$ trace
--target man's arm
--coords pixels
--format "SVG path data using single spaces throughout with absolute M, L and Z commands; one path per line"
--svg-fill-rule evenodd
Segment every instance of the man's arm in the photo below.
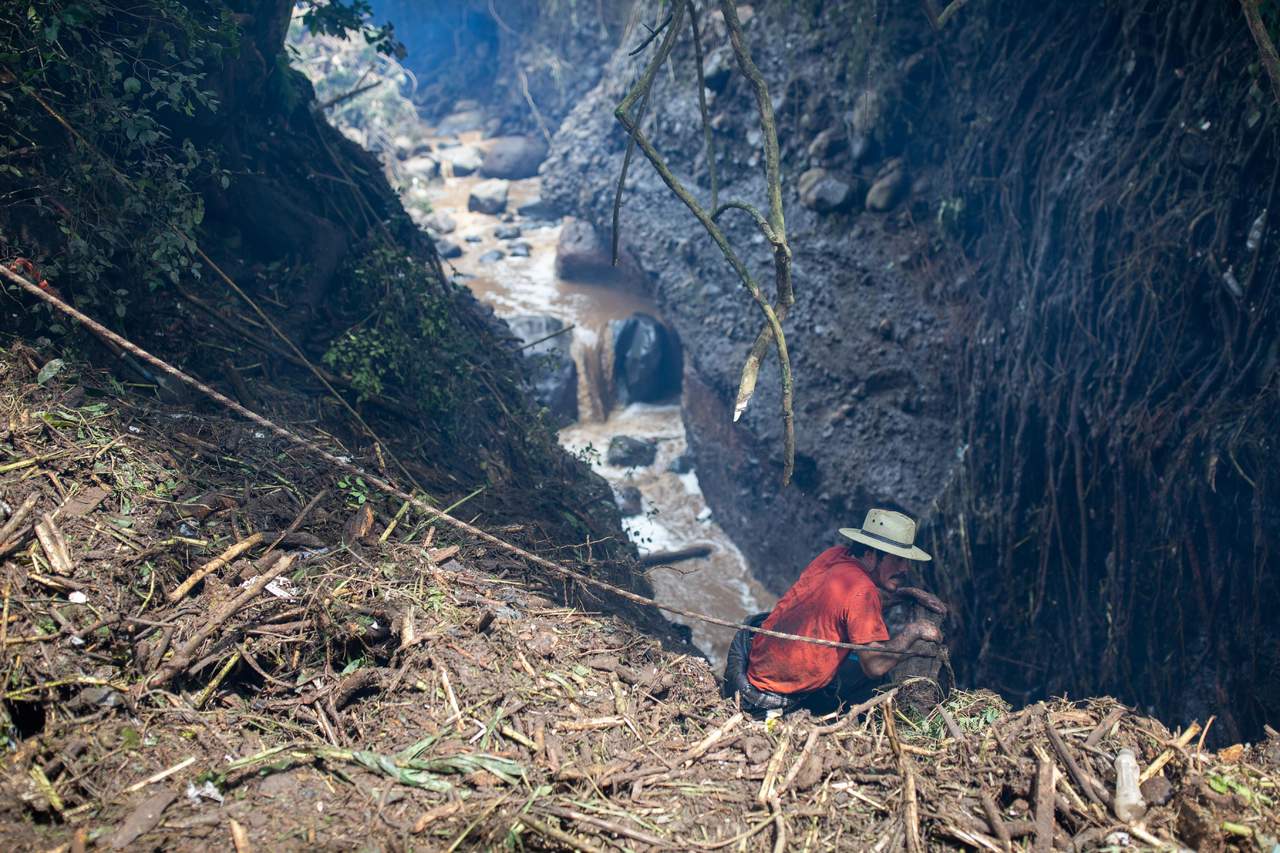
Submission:
M 941 631 L 936 626 L 924 621 L 915 621 L 910 623 L 896 636 L 885 642 L 869 644 L 885 651 L 857 651 L 858 661 L 864 674 L 871 678 L 880 678 L 906 658 L 905 653 L 916 640 L 921 639 L 940 643 L 942 639 Z

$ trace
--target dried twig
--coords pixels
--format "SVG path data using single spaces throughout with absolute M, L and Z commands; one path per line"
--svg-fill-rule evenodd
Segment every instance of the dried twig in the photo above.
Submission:
M 1035 787 L 1035 839 L 1033 849 L 1036 853 L 1047 853 L 1053 849 L 1053 839 L 1056 826 L 1054 812 L 1055 805 L 1056 769 L 1052 761 L 1046 756 L 1040 756 L 1038 760 L 1038 768 Z
M 185 580 L 167 594 L 166 598 L 171 603 L 176 603 L 186 596 L 195 585 L 214 572 L 220 569 L 261 542 L 264 536 L 259 531 L 240 541 L 233 544 L 212 560 L 194 572 Z
M 226 605 L 205 624 L 185 643 L 176 651 L 173 656 L 159 671 L 146 681 L 147 685 L 154 688 L 166 683 L 186 669 L 192 662 L 199 647 L 228 620 L 259 594 L 273 580 L 292 567 L 294 560 L 293 555 L 282 555 L 271 570 L 253 580 L 247 589 Z
M 1262 64 L 1268 76 L 1278 106 L 1280 106 L 1280 57 L 1261 16 L 1261 0 L 1240 0 L 1252 36 L 1257 46 Z

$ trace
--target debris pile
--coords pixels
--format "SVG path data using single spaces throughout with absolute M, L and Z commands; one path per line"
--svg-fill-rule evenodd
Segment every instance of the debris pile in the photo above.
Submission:
M 1015 712 L 992 693 L 958 693 L 923 719 L 902 710 L 887 691 L 843 718 L 756 720 L 723 698 L 705 661 L 671 652 L 613 615 L 585 612 L 559 588 L 501 553 L 453 538 L 266 436 L 215 412 L 158 408 L 99 375 L 15 345 L 0 355 L 0 638 L 5 676 L 0 718 L 7 751 L 0 772 L 0 846 L 9 849 L 235 846 L 239 850 L 324 846 L 382 848 L 521 845 L 533 849 L 935 849 L 941 847 L 1078 849 L 1168 846 L 1271 851 L 1279 835 L 1280 740 L 1206 753 L 1200 726 L 1176 733 L 1109 700 L 1043 703 Z M 1116 757 L 1127 748 L 1136 759 L 1141 787 L 1116 807 Z

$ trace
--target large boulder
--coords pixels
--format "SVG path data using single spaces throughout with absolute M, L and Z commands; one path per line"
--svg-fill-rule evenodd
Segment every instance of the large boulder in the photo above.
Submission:
M 555 267 L 557 275 L 562 279 L 592 283 L 627 283 L 641 285 L 644 279 L 639 267 L 632 256 L 625 249 L 620 253 L 619 264 L 615 267 L 612 262 L 612 248 L 608 240 L 588 221 L 570 218 L 563 227 L 557 243 Z
M 807 207 L 820 213 L 830 213 L 848 209 L 855 198 L 855 188 L 849 183 L 837 177 L 824 168 L 814 168 L 803 173 L 798 181 L 801 201 Z
M 908 174 L 905 165 L 899 157 L 887 163 L 882 169 L 868 192 L 865 203 L 866 208 L 871 211 L 882 212 L 889 212 L 900 203 L 907 193 L 909 187 Z
M 624 435 L 616 435 L 610 441 L 606 455 L 606 460 L 609 465 L 620 467 L 644 467 L 652 464 L 656 457 L 656 444 L 653 440 L 640 439 Z
M 481 151 L 473 146 L 461 145 L 442 149 L 438 152 L 439 158 L 451 165 L 452 174 L 456 176 L 468 176 L 481 169 L 483 161 L 483 155 Z
M 512 317 L 508 323 L 513 332 L 527 346 L 522 351 L 528 365 L 534 398 L 549 410 L 558 421 L 564 424 L 575 422 L 578 417 L 577 386 L 577 369 L 570 350 L 571 342 L 569 333 L 549 337 L 564 329 L 564 323 L 557 318 L 541 315 Z
M 634 486 L 622 486 L 615 491 L 615 501 L 623 518 L 638 516 L 643 513 L 643 497 L 638 487 Z
M 484 157 L 480 168 L 481 174 L 487 177 L 510 179 L 522 179 L 536 176 L 540 165 L 547 155 L 547 146 L 545 142 L 536 138 L 524 136 L 500 137 L 492 143 Z
M 616 398 L 621 405 L 633 402 L 657 402 L 679 393 L 682 364 L 681 351 L 677 335 L 649 314 L 637 313 L 625 319 L 610 321 L 610 339 L 613 355 L 613 384 Z
M 497 179 L 484 181 L 476 185 L 472 190 L 468 200 L 468 210 L 485 214 L 496 215 L 506 209 L 508 198 L 508 182 Z
M 558 207 L 539 196 L 520 205 L 517 209 L 519 216 L 535 220 L 544 220 L 549 221 L 559 219 L 562 213 Z

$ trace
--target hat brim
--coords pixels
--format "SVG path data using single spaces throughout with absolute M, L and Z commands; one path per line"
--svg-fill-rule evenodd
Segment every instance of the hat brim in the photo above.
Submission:
M 866 535 L 861 529 L 849 528 L 840 528 L 839 533 L 847 538 L 881 551 L 915 561 L 931 561 L 931 555 L 914 545 L 907 547 L 897 545 Z

